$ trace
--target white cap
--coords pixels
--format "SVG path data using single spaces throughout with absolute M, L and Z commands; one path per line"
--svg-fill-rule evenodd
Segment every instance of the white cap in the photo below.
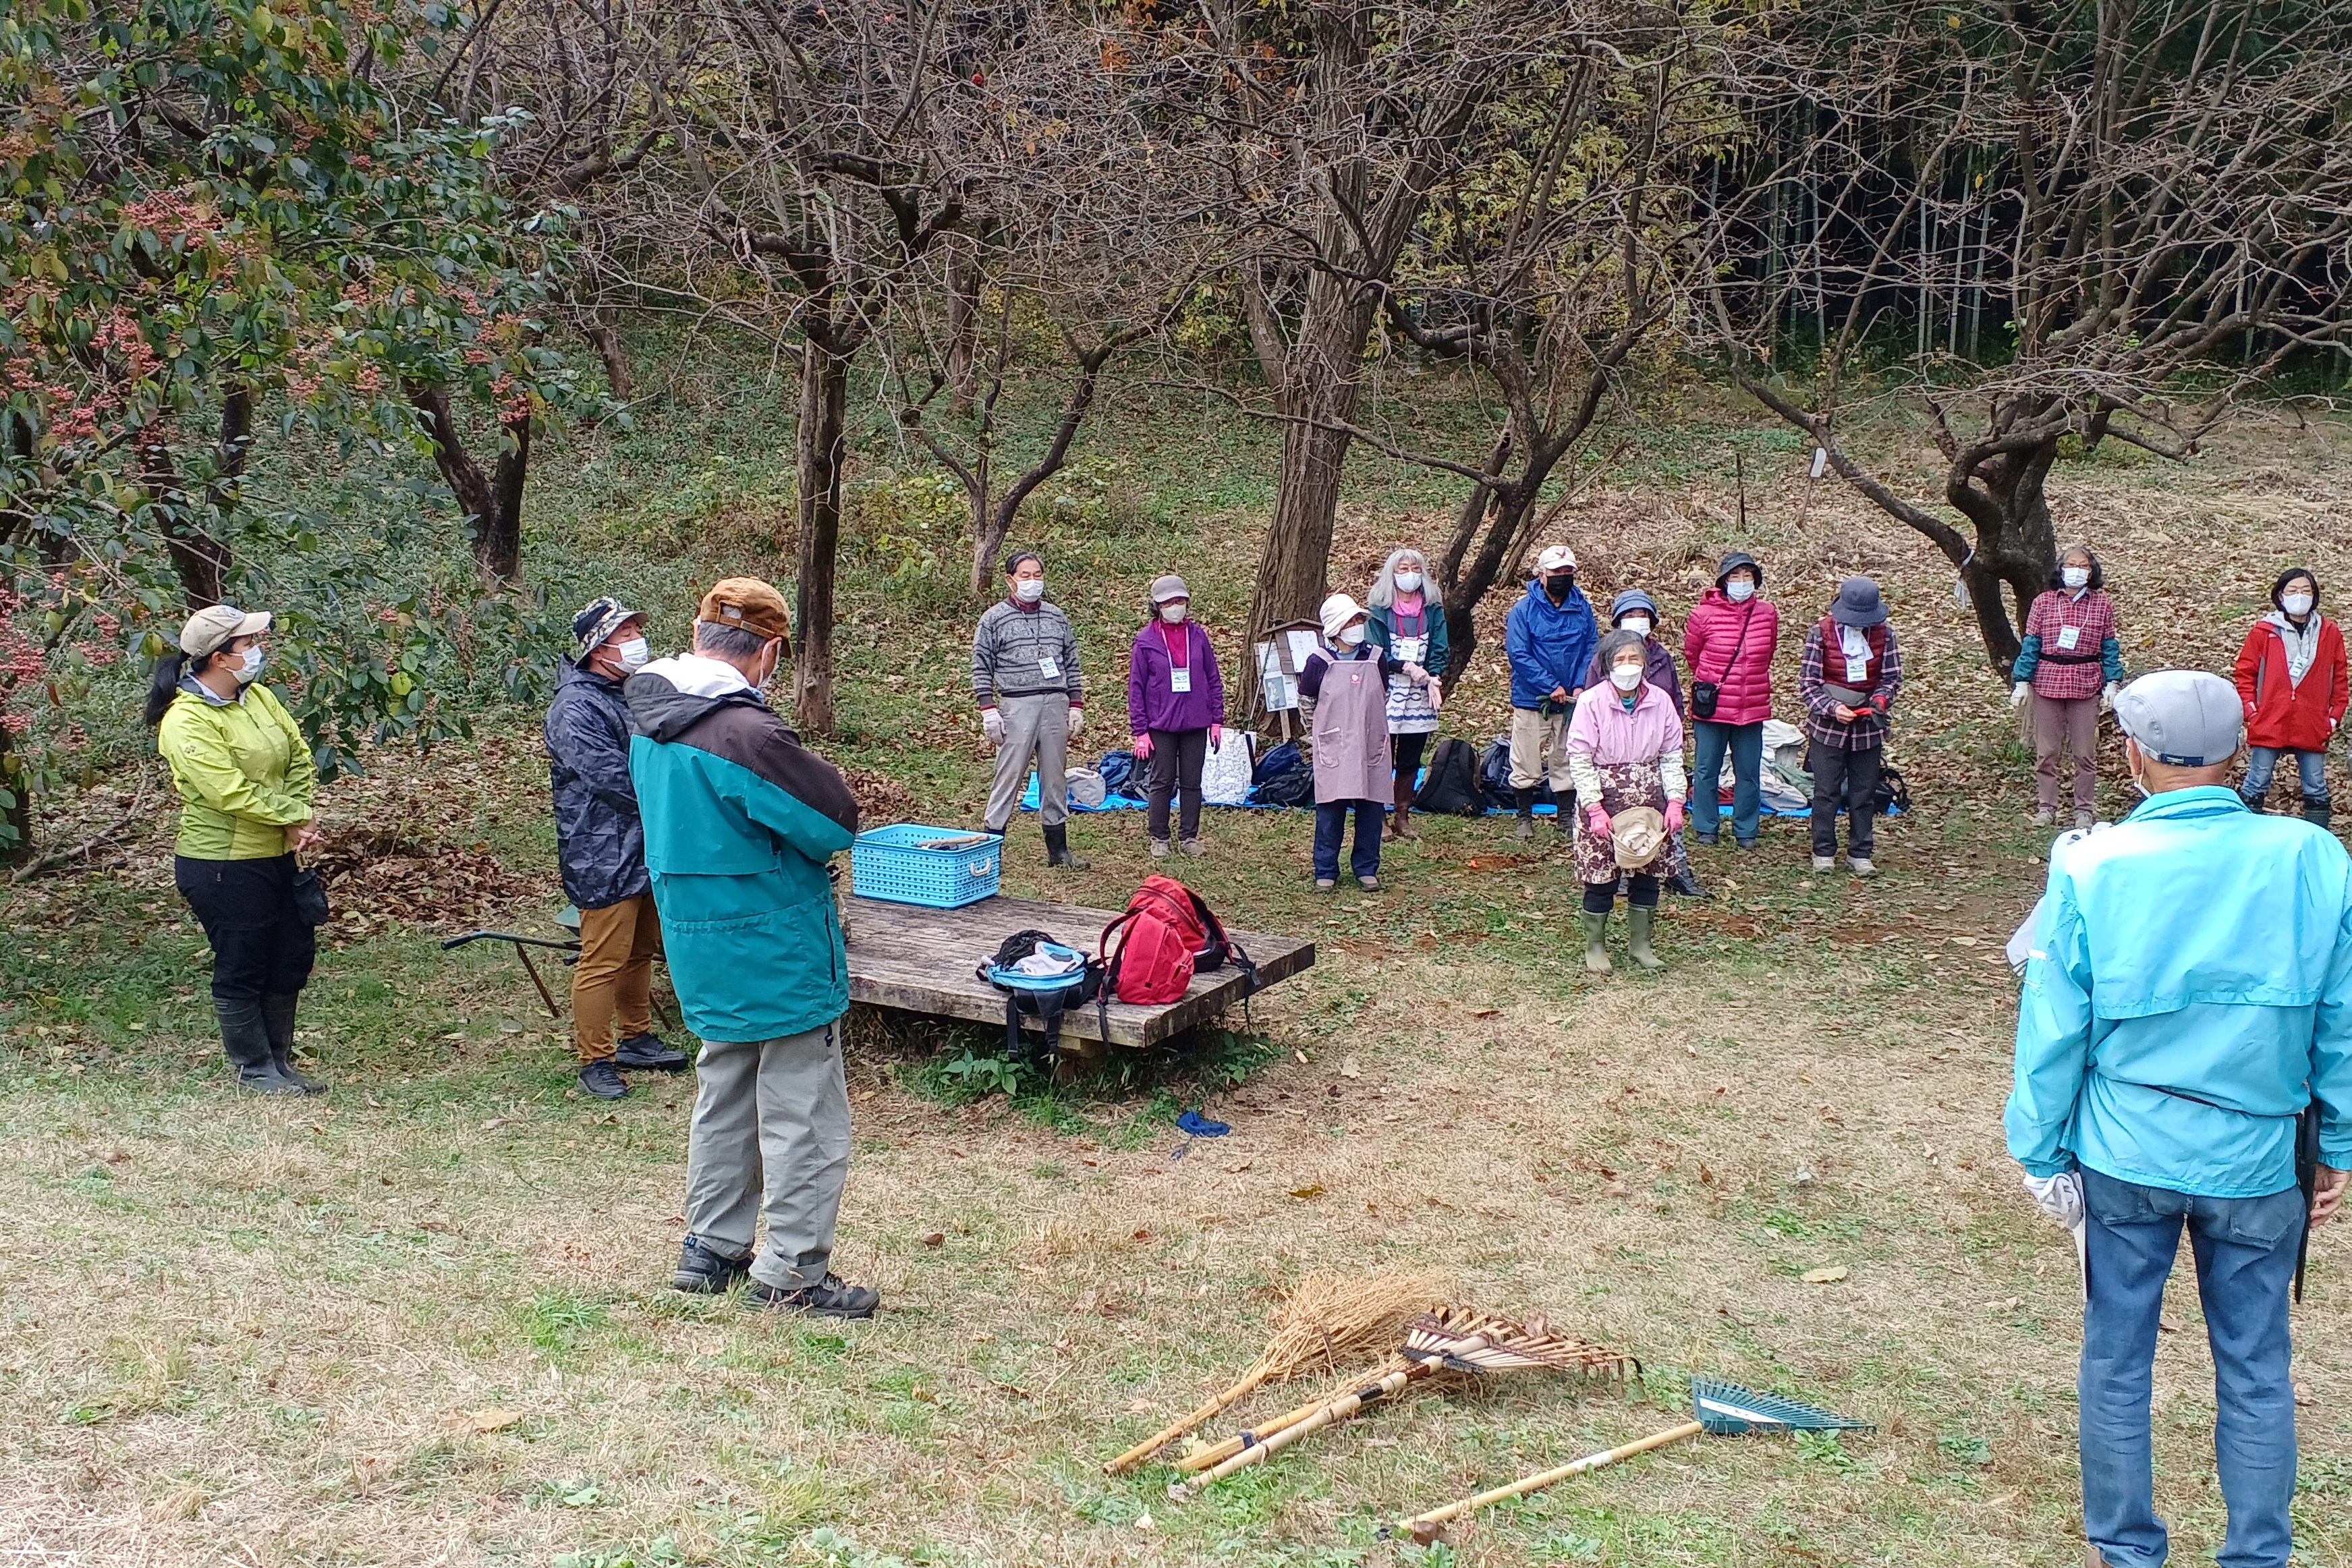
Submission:
M 1544 548 L 1537 558 L 1536 568 L 1538 574 L 1549 574 L 1556 572 L 1575 570 L 1577 563 L 1575 554 L 1571 548 L 1564 544 L 1554 544 Z
M 1336 644 L 1341 630 L 1350 623 L 1364 616 L 1366 613 L 1351 596 L 1344 593 L 1334 593 L 1324 601 L 1319 611 L 1322 630 L 1326 641 Z
M 269 629 L 273 620 L 269 613 L 247 613 L 232 605 L 218 604 L 201 609 L 188 618 L 177 637 L 182 651 L 192 658 L 201 659 L 238 637 L 257 635 Z

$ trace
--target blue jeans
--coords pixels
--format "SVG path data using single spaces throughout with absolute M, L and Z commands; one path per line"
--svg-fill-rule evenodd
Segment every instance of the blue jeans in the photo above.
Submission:
M 1762 721 L 1736 725 L 1700 721 L 1696 721 L 1696 755 L 1691 814 L 1695 830 L 1700 840 L 1712 843 L 1718 837 L 1719 803 L 1717 782 L 1723 759 L 1727 749 L 1735 773 L 1733 836 L 1741 845 L 1753 843 L 1759 833 L 1760 812 L 1759 790 Z
M 1359 879 L 1378 875 L 1384 810 L 1382 803 L 1367 800 L 1317 803 L 1313 856 L 1314 876 L 1318 879 L 1337 879 L 1338 858 L 1350 812 L 1355 816 L 1355 840 L 1350 860 L 1350 872 Z
M 2295 1483 L 2296 1452 L 2288 1325 L 2288 1291 L 2304 1225 L 2304 1202 L 2296 1187 L 2252 1200 L 2203 1197 L 2126 1182 L 2084 1169 L 2090 1293 L 2078 1389 L 2085 1533 L 2113 1568 L 2155 1568 L 2166 1561 L 2168 1533 L 2153 1510 L 2150 1414 L 2152 1371 L 2161 1300 L 2185 1225 L 2189 1233 L 2216 1376 L 2218 1471 L 2229 1521 L 2220 1568 L 2284 1568 L 2291 1550 L 2289 1507 Z
M 2331 798 L 2325 773 L 2325 751 L 2303 751 L 2288 753 L 2278 748 L 2250 747 L 2248 766 L 2241 795 L 2250 805 L 2259 805 L 2270 788 L 2281 755 L 2293 754 L 2296 761 L 2301 795 L 2307 804 L 2326 805 Z

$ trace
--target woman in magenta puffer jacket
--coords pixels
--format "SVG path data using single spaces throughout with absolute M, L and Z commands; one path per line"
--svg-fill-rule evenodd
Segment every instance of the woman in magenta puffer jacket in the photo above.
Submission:
M 1696 731 L 1696 764 L 1691 795 L 1693 828 L 1702 844 L 1718 843 L 1720 769 L 1727 751 L 1735 774 L 1733 830 L 1738 847 L 1753 850 L 1760 824 L 1759 787 L 1763 723 L 1771 714 L 1771 667 L 1778 646 L 1778 608 L 1761 596 L 1762 571 L 1753 556 L 1737 550 L 1723 558 L 1714 587 L 1708 590 L 1688 616 L 1683 648 L 1691 680 L 1690 711 Z

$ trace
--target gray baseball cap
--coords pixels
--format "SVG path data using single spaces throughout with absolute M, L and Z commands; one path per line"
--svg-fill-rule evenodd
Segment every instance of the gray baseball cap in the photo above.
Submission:
M 2174 766 L 2202 767 L 2225 763 L 2238 750 L 2243 732 L 2243 704 L 2232 683 L 2205 670 L 2170 669 L 2147 674 L 2130 682 L 2116 698 L 2115 710 L 2119 726 L 2154 761 Z

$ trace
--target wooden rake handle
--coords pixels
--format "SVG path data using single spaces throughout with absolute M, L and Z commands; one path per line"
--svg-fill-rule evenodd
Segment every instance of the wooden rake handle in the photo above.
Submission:
M 1136 1467 L 1161 1447 L 1189 1433 L 1248 1395 L 1268 1380 L 1266 1373 L 1255 1370 L 1206 1403 L 1102 1466 L 1106 1475 L 1118 1475 Z
M 1351 1416 L 1367 1404 L 1396 1394 L 1418 1374 L 1426 1375 L 1420 1364 L 1391 1373 L 1376 1382 L 1328 1403 L 1307 1418 L 1273 1434 L 1266 1441 L 1244 1447 L 1191 1482 L 1172 1484 L 1169 1489 L 1170 1498 L 1178 1500 L 1195 1495 L 1208 1486 L 1248 1466 L 1258 1463 L 1318 1430 Z
M 1444 1524 L 1496 1503 L 1549 1487 L 1565 1479 L 1611 1465 L 1625 1458 L 1698 1435 L 1704 1430 L 1703 1423 L 1691 1421 L 1611 1449 L 1592 1454 L 1559 1467 L 1522 1478 L 1505 1486 L 1466 1498 L 1406 1521 L 1401 1530 L 1424 1544 Z

